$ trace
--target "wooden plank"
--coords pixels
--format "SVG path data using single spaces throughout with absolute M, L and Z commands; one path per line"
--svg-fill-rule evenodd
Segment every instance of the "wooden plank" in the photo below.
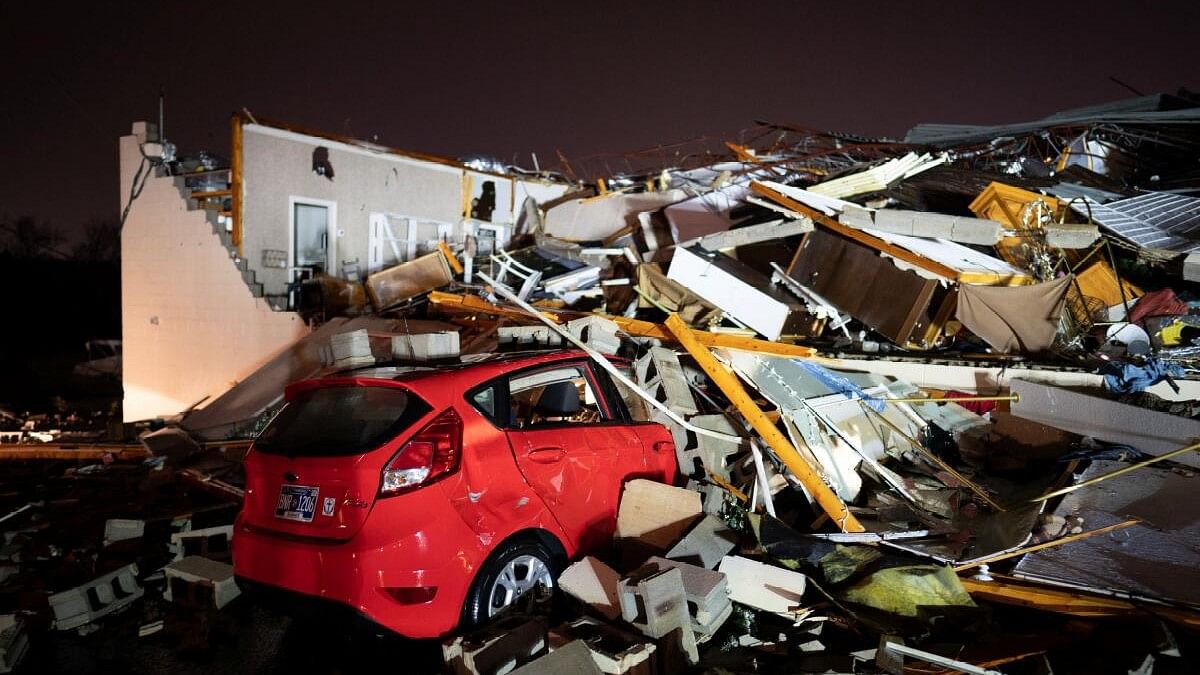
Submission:
M 144 459 L 151 456 L 144 446 L 137 444 L 128 445 L 124 444 L 39 444 L 17 444 L 0 446 L 0 460 L 86 460 L 91 461 L 100 460 L 109 455 L 116 459 Z
M 791 358 L 816 358 L 817 349 L 798 345 L 767 341 L 743 336 L 715 333 L 694 329 L 689 329 L 694 338 L 706 347 L 735 349 Z M 428 296 L 431 303 L 450 310 L 477 313 L 485 313 L 528 322 L 534 320 L 526 312 L 491 304 L 476 296 L 433 291 Z M 599 315 L 614 322 L 627 334 L 638 337 L 648 337 L 675 342 L 674 334 L 659 324 L 620 316 Z M 559 313 L 541 312 L 542 315 L 557 323 L 589 315 L 585 313 L 563 312 Z
M 697 362 L 710 378 L 807 490 L 817 503 L 839 527 L 844 532 L 864 532 L 864 528 L 825 482 L 818 471 L 803 458 L 792 444 L 767 417 L 755 403 L 736 376 L 713 356 L 709 350 L 694 337 L 694 331 L 676 314 L 672 313 L 668 318 L 665 326 Z
M 225 190 L 199 191 L 193 191 L 190 195 L 192 199 L 201 200 L 228 197 L 232 195 L 232 190 L 227 189 Z
M 455 272 L 455 273 L 460 275 L 464 273 L 464 268 L 455 255 L 449 246 L 445 241 L 438 241 L 438 248 L 445 257 L 448 263 Z
M 242 244 L 243 236 L 243 199 L 243 172 L 244 168 L 243 153 L 243 125 L 246 121 L 243 113 L 235 113 L 232 118 L 231 136 L 232 140 L 231 159 L 231 173 L 230 188 L 232 199 L 231 216 L 232 220 L 231 241 L 237 248 L 240 257 L 243 252 Z
M 820 212 L 761 183 L 755 181 L 750 184 L 753 191 L 779 204 L 810 218 L 816 223 L 830 230 L 868 246 L 876 250 L 951 280 L 958 281 L 960 276 L 959 271 L 929 259 L 856 229 L 845 226 Z
M 1128 616 L 1152 614 L 1192 627 L 1200 627 L 1200 612 L 1145 603 L 1135 604 L 1122 599 L 1076 592 L 1039 585 L 1017 583 L 1007 578 L 997 578 L 992 581 L 981 581 L 964 577 L 959 579 L 964 587 L 974 598 L 997 603 L 1026 607 L 1043 611 L 1082 617 L 1101 617 Z

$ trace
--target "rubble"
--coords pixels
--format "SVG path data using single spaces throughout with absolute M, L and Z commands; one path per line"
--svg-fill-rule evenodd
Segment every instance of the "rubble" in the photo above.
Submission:
M 78 630 L 83 631 L 103 617 L 127 607 L 143 595 L 144 590 L 138 579 L 138 567 L 134 564 L 130 564 L 117 570 L 96 578 L 85 584 L 50 596 L 48 602 L 54 615 L 54 626 L 56 630 Z
M 196 555 L 181 558 L 171 563 L 164 568 L 168 588 L 164 594 L 165 599 L 192 607 L 201 608 L 214 607 L 219 610 L 240 595 L 240 590 L 234 578 L 232 565 Z
M 58 420 L 6 412 L 0 422 L 5 460 L 97 462 L 69 468 L 71 481 L 109 480 L 118 467 L 153 456 L 143 475 L 232 504 L 246 492 L 237 465 L 256 434 L 281 408 L 285 387 L 318 375 L 454 367 L 492 353 L 579 347 L 609 374 L 625 405 L 602 419 L 664 424 L 674 439 L 643 450 L 674 453 L 680 472 L 673 486 L 638 477 L 623 485 L 611 547 L 565 559 L 556 587 L 573 600 L 548 620 L 511 615 L 445 641 L 442 654 L 450 672 L 679 672 L 691 667 L 751 673 L 875 667 L 890 672 L 992 671 L 1008 658 L 1024 672 L 1043 672 L 1098 644 L 1113 625 L 1200 627 L 1193 498 L 1200 430 L 1200 299 L 1194 163 L 1200 102 L 1186 91 L 1167 111 L 1144 99 L 1003 127 L 918 126 L 901 142 L 764 124 L 751 140 L 622 173 L 555 179 L 551 198 L 511 194 L 494 203 L 470 187 L 446 210 L 462 222 L 403 218 L 419 235 L 387 254 L 379 239 L 363 276 L 347 261 L 288 292 L 320 289 L 322 311 L 304 311 L 312 330 L 262 359 L 258 368 L 172 420 L 142 427 L 118 444 L 70 445 Z M 164 589 L 173 611 L 223 612 L 239 591 L 229 569 L 232 517 L 165 534 L 148 513 L 115 510 L 89 526 L 93 541 L 66 546 L 39 533 L 89 494 L 5 500 L 1 587 L 28 592 L 31 577 L 53 566 L 53 582 L 37 590 L 61 630 L 88 628 Z M 20 613 L 10 624 L 0 617 L 0 667 L 17 660 L 33 623 Z M 1059 640 L 1012 655 L 1034 621 Z M 1164 655 L 1130 637 L 1138 668 Z M 138 619 L 143 634 L 157 640 L 160 616 Z M 983 624 L 1011 648 L 996 657 Z M 517 218 L 489 219 L 506 202 Z M 80 557 L 79 569 L 46 564 Z

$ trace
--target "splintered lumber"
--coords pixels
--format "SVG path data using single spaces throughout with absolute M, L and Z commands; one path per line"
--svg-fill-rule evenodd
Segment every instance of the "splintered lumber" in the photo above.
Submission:
M 454 253 L 445 241 L 439 241 L 437 246 L 439 251 L 445 256 L 447 262 L 456 274 L 460 275 L 464 273 L 464 267 L 459 261 Z
M 846 226 L 816 210 L 800 202 L 757 181 L 751 183 L 752 191 L 765 197 L 812 220 L 816 223 L 837 233 L 866 245 L 871 248 L 950 280 L 958 281 L 960 277 L 959 271 L 889 243 L 862 231 Z
M 709 348 L 727 348 L 793 358 L 813 358 L 818 351 L 809 347 L 763 340 L 737 335 L 713 333 L 688 327 L 687 329 L 697 342 Z M 496 305 L 475 296 L 433 291 L 427 296 L 430 302 L 446 309 L 471 313 L 481 313 L 527 321 L 534 318 L 524 311 Z M 601 315 L 617 324 L 629 336 L 655 338 L 660 340 L 675 341 L 674 334 L 660 324 L 618 316 Z M 588 314 L 565 312 L 558 314 L 542 311 L 541 315 L 556 323 L 563 323 L 565 319 L 573 319 Z
M 839 527 L 843 532 L 862 532 L 866 530 L 824 481 L 818 471 L 803 458 L 789 440 L 778 429 L 755 403 L 736 376 L 713 356 L 707 347 L 697 340 L 692 329 L 677 315 L 673 313 L 668 317 L 665 326 L 691 355 L 706 373 L 785 465 L 797 478 L 822 509 Z
M 964 587 L 976 599 L 1080 617 L 1102 617 L 1129 616 L 1151 614 L 1192 627 L 1200 627 L 1200 613 L 1186 609 L 1143 603 L 1136 604 L 1119 598 L 1094 595 L 1071 590 L 1053 588 L 1043 585 L 1037 585 L 1015 582 L 1007 578 L 997 578 L 991 581 L 981 581 L 965 577 L 960 579 Z

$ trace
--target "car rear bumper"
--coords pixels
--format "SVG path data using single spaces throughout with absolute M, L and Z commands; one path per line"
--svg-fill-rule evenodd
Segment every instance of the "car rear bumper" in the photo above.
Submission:
M 400 498 L 378 503 L 363 529 L 349 542 L 296 537 L 250 526 L 239 517 L 232 542 L 236 576 L 249 582 L 343 604 L 368 619 L 402 635 L 415 638 L 440 637 L 452 631 L 459 623 L 463 602 L 481 555 L 475 536 L 443 501 L 440 509 L 409 509 Z M 405 533 L 395 517 L 411 522 L 417 516 L 423 521 L 418 529 Z

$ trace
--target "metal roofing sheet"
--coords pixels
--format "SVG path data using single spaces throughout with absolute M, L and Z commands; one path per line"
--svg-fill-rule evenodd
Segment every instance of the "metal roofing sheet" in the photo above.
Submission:
M 1142 247 L 1188 253 L 1200 250 L 1200 199 L 1171 193 L 1151 192 L 1130 198 L 1102 204 L 1087 198 L 1071 203 L 1072 208 L 1083 217 L 1088 217 L 1123 238 Z

